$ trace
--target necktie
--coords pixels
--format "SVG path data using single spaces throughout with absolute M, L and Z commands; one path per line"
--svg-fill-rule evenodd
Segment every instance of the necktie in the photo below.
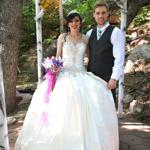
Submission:
M 97 39 L 99 40 L 101 36 L 102 32 L 100 29 L 97 31 L 97 37 L 98 35 Z

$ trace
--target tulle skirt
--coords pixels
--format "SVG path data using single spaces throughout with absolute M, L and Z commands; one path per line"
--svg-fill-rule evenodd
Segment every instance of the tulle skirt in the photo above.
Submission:
M 91 73 L 84 71 L 78 72 L 64 71 L 58 74 L 56 83 L 52 93 L 49 97 L 49 102 L 47 103 L 44 102 L 45 92 L 48 86 L 48 82 L 44 81 L 41 85 L 39 85 L 33 96 L 32 100 L 26 115 L 23 127 L 16 142 L 15 150 L 119 150 L 118 127 L 118 122 L 114 102 L 111 91 L 107 87 L 107 83 L 101 79 Z

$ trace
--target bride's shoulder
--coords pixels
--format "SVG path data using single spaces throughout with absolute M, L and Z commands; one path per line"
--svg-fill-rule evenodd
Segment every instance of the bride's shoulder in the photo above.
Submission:
M 89 39 L 88 38 L 85 34 L 82 34 L 82 38 L 85 43 L 87 44 Z
M 66 33 L 61 33 L 58 38 L 62 39 L 63 38 L 68 34 Z
M 67 33 L 61 33 L 58 38 L 58 41 L 63 42 L 64 42 L 65 36 L 66 38 Z

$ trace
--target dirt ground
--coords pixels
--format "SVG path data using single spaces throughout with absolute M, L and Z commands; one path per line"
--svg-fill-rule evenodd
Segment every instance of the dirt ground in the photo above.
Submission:
M 150 125 L 144 124 L 136 119 L 129 115 L 123 115 L 125 116 L 121 119 L 119 119 L 119 128 L 120 146 L 120 150 L 149 150 L 150 146 L 149 142 L 147 141 L 150 141 Z M 16 123 L 9 126 L 9 134 L 10 150 L 14 150 L 14 148 L 15 142 L 20 131 L 22 127 L 23 121 L 22 119 L 19 119 Z
M 146 118 L 144 113 L 135 116 L 131 116 L 131 114 L 129 118 L 127 115 L 124 115 L 123 119 L 119 120 L 120 141 L 120 150 L 149 150 L 150 146 L 147 141 L 150 140 L 150 116 L 146 116 Z M 150 79 L 150 73 L 144 74 L 141 72 L 137 72 L 139 73 L 136 73 L 125 75 L 125 84 L 124 82 L 125 88 L 125 94 L 131 94 L 136 100 L 139 96 L 140 98 L 140 99 L 143 103 L 149 100 L 150 100 L 150 97 L 149 92 L 143 90 L 143 89 L 148 88 Z M 20 117 L 17 116 L 16 119 L 17 118 L 16 122 L 10 125 L 9 124 L 8 130 L 9 128 L 9 134 L 10 150 L 14 150 L 14 145 L 17 137 L 22 127 L 25 114 L 25 112 L 21 113 L 19 113 Z M 129 104 L 124 104 L 124 110 L 125 114 L 129 114 L 128 113 Z M 131 142 L 131 140 L 136 141 L 140 141 L 138 142 L 140 143 L 136 142 L 133 146 Z M 131 124 L 132 125 L 136 126 L 135 127 L 130 129 Z M 129 130 L 124 129 L 124 127 L 129 128 Z M 132 137 L 127 137 L 125 136 L 129 135 Z M 141 136 L 138 135 L 140 134 Z M 145 131 L 146 129 L 146 133 Z

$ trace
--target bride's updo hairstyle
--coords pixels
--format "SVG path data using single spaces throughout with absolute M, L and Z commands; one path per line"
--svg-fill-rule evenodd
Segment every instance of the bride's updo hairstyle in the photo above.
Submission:
M 80 29 L 81 31 L 82 25 L 82 19 L 80 15 L 78 14 L 80 13 L 75 12 L 71 12 L 67 15 L 66 20 L 66 32 L 69 32 L 70 30 L 68 26 L 68 25 L 72 20 L 73 19 L 76 17 L 78 17 L 80 21 L 80 27 L 81 25 Z

